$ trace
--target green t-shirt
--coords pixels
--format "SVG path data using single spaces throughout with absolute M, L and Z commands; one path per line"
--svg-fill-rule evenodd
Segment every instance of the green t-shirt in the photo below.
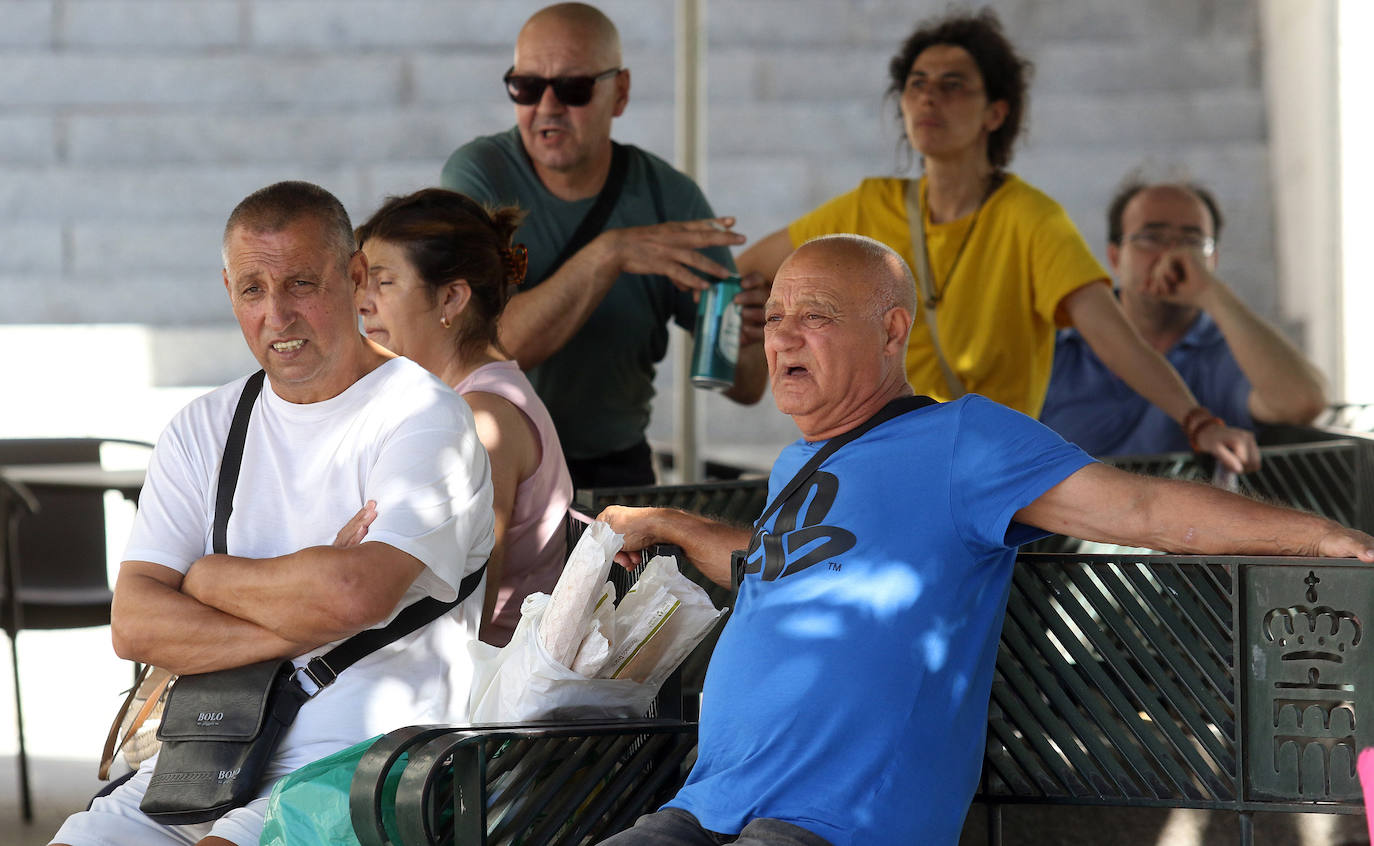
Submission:
M 690 294 L 676 288 L 665 276 L 621 274 L 587 321 L 563 348 L 526 374 L 551 413 L 566 456 L 575 459 L 593 458 L 629 448 L 641 440 L 649 423 L 655 366 L 666 354 L 670 318 L 691 332 L 696 308 Z M 529 213 L 514 238 L 529 250 L 529 270 L 522 290 L 540 284 L 596 198 L 567 202 L 556 197 L 542 185 L 524 153 L 516 127 L 504 133 L 478 138 L 455 151 L 443 167 L 441 185 L 490 205 L 517 205 Z M 670 220 L 692 220 L 716 216 L 696 184 L 656 156 L 629 145 L 629 164 L 622 192 L 607 221 L 605 229 L 645 225 Z M 733 269 L 735 264 L 727 248 L 705 250 L 714 261 Z

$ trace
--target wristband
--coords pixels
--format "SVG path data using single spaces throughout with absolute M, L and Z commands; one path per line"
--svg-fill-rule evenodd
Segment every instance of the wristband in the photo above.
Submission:
M 1214 415 L 1206 408 L 1202 406 L 1195 406 L 1186 413 L 1180 424 L 1191 449 L 1195 452 L 1202 452 L 1198 445 L 1197 439 L 1201 432 L 1213 425 L 1224 425 L 1224 421 Z

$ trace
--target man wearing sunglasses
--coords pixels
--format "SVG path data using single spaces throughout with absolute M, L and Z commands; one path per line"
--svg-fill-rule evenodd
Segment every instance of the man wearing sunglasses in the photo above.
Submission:
M 1143 339 L 1171 361 L 1200 402 L 1228 425 L 1252 429 L 1259 423 L 1310 423 L 1327 405 L 1322 374 L 1276 329 L 1252 311 L 1216 274 L 1216 241 L 1223 222 L 1213 195 L 1197 185 L 1129 183 L 1119 191 L 1109 208 L 1107 256 L 1118 284 L 1122 310 Z M 1093 455 L 1126 455 L 1188 450 L 1181 428 L 1140 398 L 1109 371 L 1074 330 L 1062 330 L 1057 340 L 1053 372 L 1040 420 Z
M 504 77 L 507 94 L 515 104 L 516 126 L 505 133 L 476 139 L 457 150 L 443 168 L 441 185 L 494 205 L 516 204 L 530 212 L 515 237 L 529 249 L 529 273 L 503 314 L 499 339 L 525 370 L 553 416 L 576 487 L 652 484 L 652 455 L 644 434 L 649 421 L 655 364 L 666 354 L 669 319 L 691 331 L 695 321 L 694 294 L 735 269 L 728 248 L 746 240 L 730 230 L 734 218 L 716 217 L 696 184 L 659 158 L 634 147 L 612 144 L 611 124 L 629 104 L 630 72 L 622 66 L 619 36 L 613 23 L 592 6 L 569 2 L 540 10 L 525 23 L 517 39 L 513 65 Z M 762 308 L 768 290 L 761 276 L 743 280 L 741 346 L 735 385 L 725 395 L 745 405 L 757 402 L 767 381 L 761 348 Z

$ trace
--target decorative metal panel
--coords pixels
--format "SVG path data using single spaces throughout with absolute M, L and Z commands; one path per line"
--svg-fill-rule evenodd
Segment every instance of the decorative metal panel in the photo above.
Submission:
M 1360 800 L 1361 792 L 1355 768 L 1357 750 L 1374 742 L 1374 714 L 1368 710 L 1374 686 L 1374 660 L 1364 629 L 1374 610 L 1374 592 L 1370 588 L 1370 571 L 1362 566 L 1337 567 L 1251 566 L 1244 570 L 1246 693 L 1245 753 L 1246 798 L 1257 800 Z
M 1324 810 L 1354 812 L 1363 808 L 1354 767 L 1356 750 L 1374 743 L 1374 666 L 1364 628 L 1374 613 L 1374 568 L 1356 562 L 1320 559 L 1022 554 L 1014 575 L 992 688 L 982 795 L 986 800 L 1171 806 L 1241 810 Z
M 984 794 L 1077 801 L 1144 800 L 1202 806 L 1229 801 L 1236 796 L 1235 692 L 1230 601 L 1233 583 L 1225 565 L 1148 557 L 1022 555 L 1017 561 L 991 697 Z

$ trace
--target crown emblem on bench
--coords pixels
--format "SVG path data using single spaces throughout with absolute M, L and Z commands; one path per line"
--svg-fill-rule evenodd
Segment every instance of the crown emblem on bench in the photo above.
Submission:
M 1356 685 L 1351 675 L 1356 649 L 1363 637 L 1363 624 L 1357 613 L 1319 603 L 1318 586 L 1322 580 L 1311 570 L 1303 581 L 1306 586 L 1303 602 L 1269 609 L 1261 619 L 1261 637 L 1271 656 L 1277 653 L 1279 674 L 1267 682 L 1272 728 L 1272 773 L 1295 776 L 1298 795 L 1330 796 L 1337 772 L 1346 787 L 1355 776 Z M 1315 785 L 1303 762 L 1313 754 L 1320 763 L 1320 781 Z
M 1343 663 L 1347 649 L 1359 644 L 1362 637 L 1362 623 L 1352 612 L 1339 610 L 1327 605 L 1310 606 L 1294 605 L 1288 607 L 1271 609 L 1266 614 L 1262 623 L 1265 640 L 1281 649 L 1283 661 L 1315 660 Z

